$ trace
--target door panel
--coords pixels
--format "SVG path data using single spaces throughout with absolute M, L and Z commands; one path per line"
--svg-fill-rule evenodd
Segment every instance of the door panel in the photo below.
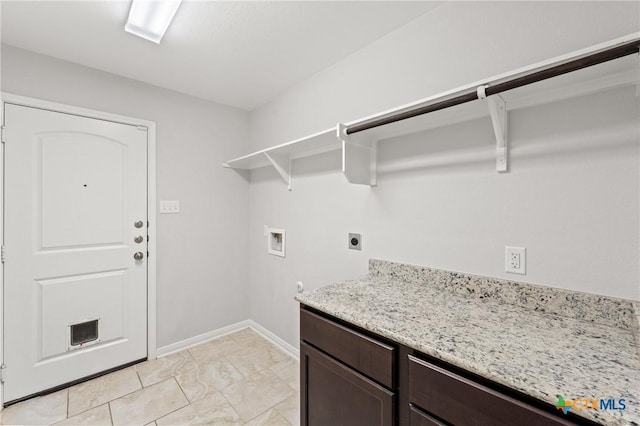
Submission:
M 124 326 L 126 322 L 125 314 L 126 310 L 125 283 L 125 271 L 116 271 L 44 280 L 38 281 L 41 310 L 41 323 L 39 329 L 42 348 L 41 359 L 64 355 L 70 348 L 69 325 L 79 323 L 91 319 L 98 319 L 99 327 L 99 342 L 107 342 L 120 338 L 125 338 Z M 79 299 L 83 303 L 76 303 Z
M 125 220 L 124 185 L 126 177 L 126 161 L 127 147 L 121 143 L 96 135 L 68 133 L 64 134 L 42 134 L 38 136 L 38 148 L 41 160 L 40 199 L 42 215 L 41 228 L 41 248 L 46 249 L 124 243 Z M 68 207 L 74 205 L 73 210 Z
M 146 165 L 147 129 L 106 121 L 7 104 L 5 108 L 5 284 L 4 295 L 5 401 L 10 401 L 146 357 L 147 216 Z M 136 235 L 144 236 L 143 244 L 133 242 Z M 133 258 L 135 252 L 143 252 L 142 261 Z M 133 224 L 140 219 L 144 225 L 138 229 Z

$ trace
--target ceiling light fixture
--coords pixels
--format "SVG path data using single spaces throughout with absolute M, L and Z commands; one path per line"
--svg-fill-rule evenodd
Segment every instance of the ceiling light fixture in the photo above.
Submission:
M 132 0 L 128 18 L 125 27 L 125 31 L 140 37 L 159 44 L 182 1 L 183 0 Z

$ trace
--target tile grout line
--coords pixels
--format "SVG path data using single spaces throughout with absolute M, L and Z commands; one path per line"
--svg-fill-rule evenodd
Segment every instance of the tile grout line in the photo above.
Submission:
M 153 384 L 146 388 L 139 389 L 135 391 L 123 396 L 124 397 L 117 398 L 109 402 L 110 405 L 110 403 L 127 396 L 131 395 L 136 392 L 142 391 L 149 388 L 172 379 L 177 382 L 174 377 L 170 377 L 158 382 Z M 178 408 L 162 416 L 157 419 L 150 421 L 154 422 L 161 418 L 166 416 L 174 412 L 186 407 L 190 405 L 190 402 L 186 405 Z M 110 411 L 111 413 L 111 406 L 109 405 Z M 189 402 L 188 398 L 187 397 L 187 402 Z M 179 385 L 178 383 L 178 387 L 180 387 Z
M 276 410 L 275 409 L 275 405 L 273 406 L 268 407 L 265 411 L 261 412 L 245 422 L 245 424 L 246 424 L 254 420 L 258 417 L 266 413 L 272 409 Z M 233 409 L 233 406 L 232 407 Z
M 295 396 L 298 392 L 297 393 L 294 389 L 294 393 L 283 400 L 276 404 L 275 404 L 273 408 L 290 424 L 289 419 L 281 412 L 280 412 L 276 406 L 282 403 L 293 396 Z M 298 405 L 298 417 L 300 414 L 300 408 Z M 299 399 L 299 394 L 298 397 Z
M 279 364 L 289 358 L 293 359 L 289 355 L 285 354 L 286 358 L 280 361 L 274 363 L 273 365 L 256 370 L 246 375 L 239 370 L 238 369 L 233 362 L 231 362 L 226 356 L 233 355 L 241 350 L 237 350 L 224 355 L 220 358 L 223 358 L 233 366 L 245 379 L 259 372 L 267 370 L 271 371 L 275 374 L 271 369 L 274 366 Z M 260 350 L 262 352 L 269 352 L 269 350 L 265 351 L 256 346 L 247 348 L 250 351 L 256 351 Z M 264 340 L 268 346 L 274 346 L 266 339 L 260 337 L 260 340 Z M 278 349 L 279 348 L 274 348 L 279 352 L 283 352 Z M 245 350 L 245 345 L 241 345 Z
M 110 421 L 111 421 L 111 425 L 114 425 L 113 415 L 112 412 L 110 402 L 107 402 L 107 406 L 109 411 Z
M 172 377 L 174 381 L 175 382 L 188 403 L 187 406 L 192 404 L 190 400 L 187 396 L 179 382 L 177 380 L 175 376 Z M 183 406 L 182 408 L 184 408 Z
M 202 397 L 192 401 L 187 397 L 190 405 L 200 401 L 213 392 L 217 392 L 221 394 L 226 401 L 221 391 L 232 385 L 246 379 L 240 372 L 238 372 L 242 377 L 242 378 L 234 382 L 229 383 L 219 388 L 210 388 L 207 384 L 207 390 Z M 222 357 L 211 361 L 224 361 L 228 363 L 231 367 L 235 369 L 235 368 L 224 356 Z M 185 395 L 186 396 L 184 390 L 177 379 L 177 375 L 174 378 L 178 384 L 178 385 Z M 206 367 L 199 364 L 198 371 L 202 367 Z
M 264 414 L 273 409 L 274 410 L 282 417 L 286 420 L 289 425 L 291 425 L 291 424 L 288 419 L 284 416 L 284 414 L 279 411 L 276 406 L 280 404 L 289 398 L 297 393 L 295 389 L 293 394 L 289 395 L 282 400 L 276 403 L 269 407 L 264 411 L 258 414 L 252 418 L 248 420 L 245 424 L 254 420 L 258 417 Z M 233 407 L 230 402 L 227 401 L 232 408 L 234 408 Z M 288 386 L 286 383 L 284 384 Z
M 74 414 L 74 416 L 81 414 L 105 404 L 110 404 L 110 403 L 133 394 L 134 393 L 142 390 L 145 389 L 140 382 L 141 387 L 140 389 L 137 389 L 133 391 L 122 395 L 94 406 L 92 406 L 84 410 Z M 139 378 L 137 379 L 140 381 Z
M 225 396 L 221 391 L 221 390 L 216 391 L 219 393 L 226 402 L 230 408 L 234 411 L 243 422 L 243 426 L 244 425 L 258 416 L 256 416 L 253 418 L 246 421 L 244 421 L 238 412 L 228 399 Z M 229 385 L 225 386 L 225 388 L 231 385 L 230 383 Z
M 133 365 L 134 370 L 136 373 L 136 375 L 141 386 L 141 388 L 145 388 L 144 384 L 143 384 L 139 373 L 136 367 L 134 366 Z
M 250 421 L 272 409 L 275 409 L 275 405 L 279 404 L 297 392 L 291 387 L 274 372 L 270 370 L 270 368 L 286 360 L 280 361 L 269 367 L 266 367 L 257 371 L 255 371 L 246 376 L 236 369 L 234 365 L 227 357 L 236 353 L 240 352 L 241 350 L 252 349 L 247 346 L 246 342 L 243 343 L 236 340 L 230 335 L 228 335 L 234 342 L 240 346 L 240 348 L 221 355 L 221 356 L 211 360 L 205 364 L 209 363 L 212 361 L 224 361 L 230 364 L 243 377 L 236 382 L 230 383 L 223 387 L 215 390 L 215 392 L 218 392 L 226 402 L 231 409 L 232 409 L 245 424 Z M 273 405 L 269 407 L 265 410 L 252 418 L 246 421 L 244 421 L 235 408 L 230 402 L 224 395 L 222 391 L 226 388 L 232 385 L 245 380 L 254 375 L 261 372 L 267 371 L 268 370 L 278 379 L 283 382 L 284 385 L 291 389 L 293 393 L 289 395 L 285 398 Z M 200 363 L 191 353 L 190 348 L 186 350 L 188 350 L 190 355 L 194 358 L 199 366 L 203 366 Z M 259 339 L 264 341 L 267 345 L 271 343 L 269 341 L 259 336 Z M 193 402 L 199 401 L 204 398 L 212 392 L 207 391 L 204 397 Z M 276 410 L 281 416 L 283 415 L 280 412 Z M 178 386 L 182 389 L 182 388 L 178 382 Z M 213 339 L 211 342 L 215 341 L 217 339 Z M 193 404 L 190 401 L 189 405 Z M 287 354 L 287 358 L 290 358 Z
M 177 384 L 184 396 L 188 403 L 187 405 L 177 408 L 174 410 L 169 412 L 154 420 L 152 421 L 156 423 L 157 426 L 157 421 L 174 413 L 184 408 L 191 406 L 192 404 L 188 398 L 186 396 L 180 385 L 175 378 L 176 377 L 172 377 Z
M 63 422 L 68 419 L 68 407 L 69 395 L 68 388 L 66 389 L 67 391 L 67 414 L 65 418 L 57 421 L 53 423 L 46 423 L 50 426 L 53 426 L 62 422 Z M 1 418 L 1 412 L 0 415 L 0 425 L 4 425 Z M 35 397 L 37 398 L 33 398 L 33 400 L 34 400 L 40 397 Z
M 226 401 L 229 407 L 238 417 L 240 419 L 243 421 L 243 425 L 244 424 L 248 423 L 244 421 L 237 411 L 221 393 L 220 393 L 225 401 Z
M 271 371 L 269 367 L 253 373 L 249 376 L 242 379 L 235 383 L 238 383 L 247 379 L 252 376 L 265 371 L 269 371 L 275 378 L 275 379 L 280 381 L 288 388 L 293 391 L 284 398 L 275 403 L 260 413 L 246 421 L 245 424 L 253 420 L 259 416 L 263 414 L 272 409 L 275 409 L 284 419 L 284 417 L 276 408 L 276 406 L 297 393 L 298 392 L 293 389 L 285 382 L 272 371 Z M 223 397 L 231 407 L 235 409 L 231 403 L 224 395 L 221 391 L 220 392 Z M 230 383 L 227 387 L 232 385 Z M 287 419 L 285 419 L 289 423 Z
M 188 404 L 186 405 L 178 408 L 172 411 L 167 413 L 160 417 L 152 421 L 157 425 L 157 421 L 162 419 L 178 411 L 191 405 L 192 404 Z
M 157 421 L 169 415 L 178 411 L 191 405 L 190 401 L 187 397 L 182 388 L 176 379 L 174 375 L 170 378 L 173 379 L 176 384 L 185 398 L 187 402 L 187 404 L 163 415 L 162 416 L 155 419 L 153 421 L 157 426 Z M 170 379 L 166 379 L 164 380 L 168 380 Z
M 274 406 L 273 408 L 279 415 L 285 419 L 289 425 L 293 426 L 293 425 L 285 415 L 277 409 L 278 408 Z
M 125 398 L 135 393 L 148 388 L 143 385 L 140 373 L 136 367 L 137 366 L 132 366 L 138 380 L 140 388 L 106 401 L 101 404 L 89 407 L 79 412 L 74 414 L 74 416 L 80 415 L 100 406 L 106 404 L 109 411 L 110 419 L 111 423 L 114 424 L 113 414 L 112 410 L 111 403 L 119 399 Z M 252 342 L 250 341 L 242 343 L 230 336 L 228 337 L 239 346 L 238 348 L 222 355 L 216 358 L 218 360 L 224 360 L 234 368 L 233 363 L 231 363 L 227 357 L 243 350 L 249 349 L 252 347 L 247 345 Z M 270 366 L 251 373 L 246 377 L 241 373 L 242 378 L 238 381 L 244 380 L 253 375 L 267 370 L 294 392 L 298 392 L 290 386 L 280 377 L 275 372 L 271 370 L 272 367 L 286 360 L 287 359 L 280 361 Z M 176 409 L 155 420 L 165 417 L 174 412 L 193 404 L 186 395 L 185 391 L 177 380 L 177 374 L 173 374 L 166 379 L 172 378 L 176 383 L 181 391 L 187 402 L 185 406 Z M 67 393 L 66 398 L 66 418 L 60 421 L 63 421 L 70 418 L 70 398 L 71 394 L 70 390 L 75 386 L 71 386 L 66 389 Z M 221 391 L 227 387 L 238 382 L 233 382 L 219 389 L 214 390 L 219 393 L 238 417 L 242 419 L 238 412 L 222 393 Z M 203 366 L 193 355 L 190 350 L 192 348 L 187 348 L 186 350 L 188 358 L 194 361 L 198 370 Z M 258 336 L 261 344 L 263 341 L 271 346 L 268 340 Z M 286 398 L 264 411 L 265 412 L 269 410 L 286 399 Z M 149 385 L 150 387 L 164 381 L 163 379 L 162 381 Z M 211 393 L 210 391 L 206 391 L 205 396 Z M 102 378 L 97 378 L 93 380 L 99 381 Z M 250 329 L 250 327 L 246 327 L 245 329 Z M 202 343 L 203 346 L 206 343 Z M 291 358 L 289 355 L 287 358 Z M 264 414 L 264 412 L 258 415 Z M 204 364 L 205 366 L 208 362 Z M 216 339 L 211 340 L 215 341 Z

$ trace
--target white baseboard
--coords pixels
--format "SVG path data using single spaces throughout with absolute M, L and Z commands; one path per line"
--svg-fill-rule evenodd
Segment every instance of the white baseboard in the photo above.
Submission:
M 252 320 L 244 320 L 237 323 L 233 324 L 177 342 L 158 348 L 157 349 L 157 357 L 163 357 L 189 348 L 209 341 L 241 330 L 248 327 L 253 329 L 257 333 L 272 343 L 284 352 L 299 361 L 299 350 L 294 347 L 273 333 Z
M 157 349 L 157 357 L 161 357 L 175 353 L 206 342 L 232 333 L 251 326 L 251 320 L 245 320 L 234 324 L 227 326 L 205 333 L 180 341 L 158 348 Z
M 295 359 L 299 361 L 299 350 L 282 339 L 281 338 L 252 320 L 248 320 L 252 329 L 289 355 Z

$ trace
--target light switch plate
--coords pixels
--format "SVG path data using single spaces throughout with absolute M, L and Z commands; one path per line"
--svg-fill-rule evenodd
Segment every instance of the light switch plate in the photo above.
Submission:
M 160 214 L 176 214 L 180 212 L 180 210 L 179 201 L 175 200 L 170 200 L 172 201 L 160 201 Z

